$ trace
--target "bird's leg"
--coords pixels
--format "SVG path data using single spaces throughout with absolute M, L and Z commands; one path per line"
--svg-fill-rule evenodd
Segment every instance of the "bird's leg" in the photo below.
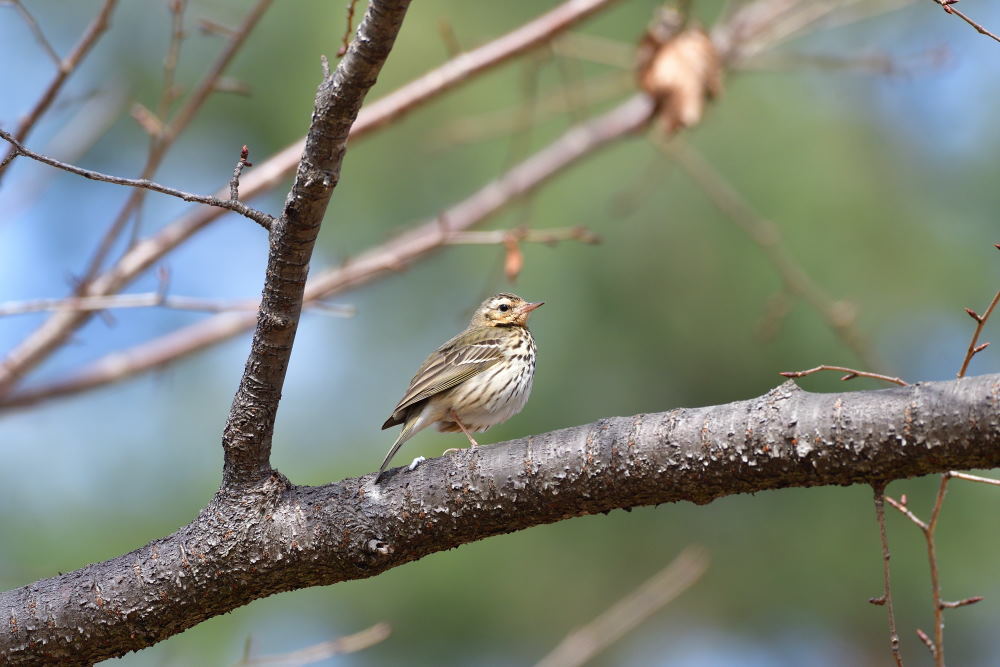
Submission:
M 452 409 L 449 415 L 449 419 L 455 422 L 468 439 L 470 444 L 470 448 L 474 448 L 478 446 L 478 442 L 473 437 L 458 416 L 454 409 Z M 442 455 L 448 454 L 453 452 L 460 451 L 461 448 L 449 448 L 442 453 Z

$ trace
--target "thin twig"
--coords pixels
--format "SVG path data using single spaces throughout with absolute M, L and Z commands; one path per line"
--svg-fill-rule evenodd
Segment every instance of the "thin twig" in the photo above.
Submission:
M 392 630 L 390 624 L 382 622 L 359 632 L 296 650 L 281 654 L 253 657 L 246 656 L 233 667 L 260 665 L 272 665 L 277 664 L 289 666 L 309 664 L 335 656 L 357 652 L 368 648 L 384 641 L 391 635 Z M 249 642 L 247 652 L 249 654 Z
M 345 30 L 341 41 L 341 45 L 336 54 L 338 58 L 346 54 L 348 49 L 353 26 L 354 14 L 357 0 L 349 0 L 348 2 L 346 11 L 347 13 Z
M 990 485 L 1000 486 L 1000 480 L 978 476 L 967 473 L 955 471 L 950 471 L 948 475 L 955 478 L 977 483 L 982 483 Z
M 196 297 L 167 295 L 161 291 L 153 292 L 90 297 L 76 297 L 41 299 L 22 301 L 0 302 L 0 317 L 14 316 L 39 312 L 71 310 L 80 311 L 96 311 L 121 309 L 159 307 L 178 310 L 219 313 L 236 311 L 255 312 L 259 305 L 259 299 L 225 300 Z M 351 307 L 314 301 L 306 306 L 328 313 L 346 317 L 353 316 L 355 310 Z
M 702 547 L 687 547 L 667 566 L 628 595 L 617 602 L 586 625 L 570 633 L 548 654 L 537 663 L 536 667 L 577 667 L 586 663 L 640 625 L 653 614 L 672 601 L 698 581 L 707 569 L 709 560 L 707 552 Z
M 520 227 L 508 230 L 466 231 L 448 232 L 442 243 L 449 245 L 476 244 L 503 244 L 511 240 L 518 242 L 553 244 L 561 241 L 574 240 L 588 244 L 596 244 L 601 242 L 601 238 L 590 230 L 582 226 L 575 227 L 544 229 L 537 229 L 525 227 Z
M 21 16 L 34 36 L 42 48 L 57 67 L 59 67 L 61 60 L 58 54 L 44 34 L 35 18 L 20 0 L 6 0 L 6 2 L 12 5 Z
M 183 27 L 184 12 L 187 4 L 187 0 L 171 0 L 168 4 L 168 8 L 171 14 L 171 27 L 170 40 L 163 66 L 163 83 L 157 113 L 159 119 L 165 119 L 169 112 L 170 107 L 177 95 L 175 83 L 176 68 L 180 57 L 180 50 L 185 35 Z M 152 136 L 153 141 L 158 140 L 158 136 Z
M 0 137 L 13 145 L 17 154 L 65 171 L 93 180 L 152 191 L 176 197 L 189 202 L 195 202 L 226 209 L 236 212 L 256 222 L 266 229 L 270 229 L 274 218 L 266 213 L 253 208 L 237 200 L 223 200 L 213 196 L 207 196 L 190 193 L 163 185 L 146 179 L 135 179 L 120 177 L 78 167 L 32 151 L 19 142 L 8 132 L 0 129 Z
M 702 190 L 717 208 L 742 230 L 759 247 L 778 274 L 789 294 L 802 298 L 817 311 L 831 330 L 862 362 L 865 367 L 874 368 L 879 367 L 857 327 L 856 309 L 847 302 L 834 300 L 821 289 L 801 265 L 784 248 L 778 227 L 772 222 L 758 215 L 744 198 L 711 163 L 692 147 L 676 138 L 668 142 L 661 137 L 657 137 L 657 144 Z
M 931 0 L 941 6 L 945 12 L 959 17 L 981 34 L 994 40 L 1000 43 L 1000 37 L 986 29 L 959 10 L 953 6 L 959 0 Z
M 110 16 L 116 5 L 118 0 L 105 0 L 94 19 L 89 25 L 70 54 L 60 61 L 56 74 L 33 107 L 21 120 L 13 134 L 17 141 L 23 141 L 33 127 L 53 102 L 67 79 L 91 49 L 110 24 Z M 0 161 L 0 177 L 4 169 L 12 160 L 17 148 L 11 147 Z
M 847 373 L 840 379 L 843 381 L 851 380 L 857 377 L 865 377 L 884 381 L 896 384 L 902 386 L 908 386 L 908 383 L 898 377 L 894 377 L 871 372 L 861 371 L 841 366 L 827 365 L 821 365 L 814 368 L 802 371 L 792 372 L 780 372 L 780 375 L 790 378 L 797 378 L 807 376 L 820 371 L 835 371 Z
M 906 505 L 905 500 L 899 502 L 887 497 L 889 503 L 919 527 L 925 538 L 930 570 L 934 624 L 934 635 L 933 639 L 921 631 L 917 631 L 918 635 L 928 648 L 934 659 L 936 667 L 945 667 L 944 646 L 944 626 L 943 611 L 947 608 L 969 605 L 980 600 L 971 598 L 954 603 L 947 603 L 942 601 L 935 535 L 949 480 L 955 475 L 949 472 L 942 474 L 930 520 L 925 522 L 915 515 Z
M 886 495 L 885 499 L 888 503 L 909 519 L 923 531 L 927 531 L 927 524 L 913 513 L 906 505 L 904 502 L 898 501 Z
M 883 592 L 882 596 L 870 600 L 873 604 L 886 606 L 890 640 L 890 650 L 897 667 L 904 667 L 900 651 L 900 641 L 896 626 L 891 589 L 890 562 L 891 557 L 888 542 L 884 507 L 885 493 L 885 483 L 881 482 L 873 485 L 875 510 L 879 530 L 883 567 Z
M 234 168 L 233 175 L 230 181 L 230 201 L 233 202 L 239 201 L 239 181 L 241 173 L 245 167 L 254 166 L 248 161 L 249 151 L 247 146 L 243 145 L 241 151 L 240 157 Z
M 948 484 L 950 478 L 948 474 L 942 474 L 930 520 L 924 533 L 926 538 L 932 591 L 932 601 L 934 613 L 934 641 L 935 649 L 933 653 L 937 667 L 944 667 L 945 663 L 944 650 L 944 624 L 940 582 L 935 535 Z
M 981 315 L 967 308 L 966 311 L 977 323 L 963 362 L 957 374 L 959 378 L 964 377 L 973 356 L 987 347 L 990 343 L 978 344 L 979 337 L 987 321 L 1000 301 L 1000 291 L 998 291 L 993 298 L 983 315 Z

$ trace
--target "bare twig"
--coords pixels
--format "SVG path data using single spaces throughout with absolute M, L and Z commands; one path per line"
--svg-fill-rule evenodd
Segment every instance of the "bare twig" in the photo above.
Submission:
M 898 377 L 893 377 L 876 373 L 861 371 L 841 366 L 827 365 L 822 365 L 803 371 L 791 372 L 780 372 L 779 374 L 785 377 L 791 378 L 795 378 L 807 376 L 817 372 L 830 370 L 847 373 L 840 379 L 843 381 L 851 380 L 857 377 L 865 377 L 884 381 L 896 384 L 902 386 L 908 386 L 908 383 Z
M 161 307 L 180 310 L 187 310 L 207 312 L 252 311 L 256 309 L 258 301 L 254 299 L 231 301 L 182 296 L 169 296 L 159 291 L 133 294 L 120 294 L 105 296 L 56 298 L 0 303 L 0 317 L 20 315 L 48 311 L 72 310 L 85 311 L 98 311 L 110 309 L 119 309 Z
M 547 655 L 538 662 L 536 667 L 576 667 L 584 664 L 616 642 L 697 582 L 707 569 L 709 560 L 707 552 L 702 547 L 687 547 L 667 566 L 628 595 L 617 602 L 588 624 L 571 632 Z
M 163 290 L 154 292 L 88 297 L 70 297 L 58 299 L 39 299 L 27 301 L 0 302 L 0 317 L 6 317 L 48 311 L 74 310 L 79 311 L 98 311 L 116 309 L 159 307 L 178 310 L 219 313 L 238 311 L 255 312 L 259 304 L 259 299 L 225 300 L 196 297 L 167 295 Z M 311 302 L 306 306 L 326 313 L 347 317 L 354 315 L 353 307 L 336 304 L 329 304 L 317 300 Z
M 900 641 L 896 626 L 891 589 L 890 562 L 891 557 L 888 542 L 884 508 L 885 494 L 885 482 L 873 485 L 876 516 L 879 529 L 883 567 L 883 593 L 880 597 L 869 600 L 873 604 L 886 606 L 889 630 L 890 644 L 890 650 L 897 667 L 902 667 L 903 663 L 900 651 Z
M 523 106 L 496 109 L 484 113 L 466 116 L 448 122 L 432 134 L 434 150 L 441 150 L 459 144 L 481 141 L 529 129 L 533 124 L 547 119 L 551 116 L 579 110 L 579 99 L 584 92 L 589 103 L 602 102 L 635 91 L 634 77 L 630 72 L 615 72 L 590 77 L 576 86 L 563 86 L 561 90 L 540 94 L 533 104 L 533 118 L 524 116 Z
M 1000 480 L 978 476 L 967 473 L 955 471 L 950 471 L 948 475 L 955 478 L 977 483 L 982 483 L 990 485 L 1000 486 Z
M 230 191 L 230 197 L 229 201 L 234 202 L 239 201 L 239 181 L 241 173 L 245 167 L 254 166 L 248 161 L 249 151 L 248 146 L 242 145 L 240 157 L 234 168 L 233 175 L 230 181 L 229 187 Z
M 345 30 L 341 40 L 341 46 L 336 53 L 337 57 L 341 57 L 346 54 L 349 46 L 350 38 L 352 32 L 355 9 L 357 0 L 348 0 L 346 11 L 347 13 Z
M 986 29 L 959 10 L 953 6 L 959 1 L 957 0 L 931 0 L 941 6 L 946 13 L 954 15 L 960 18 L 981 34 L 994 40 L 1000 43 L 1000 37 Z
M 169 113 L 170 107 L 177 95 L 175 80 L 176 70 L 180 55 L 181 46 L 185 35 L 183 24 L 184 12 L 187 5 L 187 0 L 172 0 L 168 4 L 168 8 L 171 14 L 171 29 L 170 40 L 163 66 L 163 82 L 160 101 L 158 107 L 157 114 L 160 119 L 165 119 Z M 160 137 L 155 135 L 151 138 L 155 141 Z
M 635 65 L 636 56 L 635 45 L 595 35 L 574 32 L 570 32 L 553 41 L 551 45 L 552 50 L 556 55 L 578 59 L 610 66 L 622 70 L 631 72 Z
M 20 0 L 5 0 L 6 4 L 11 4 L 21 16 L 41 47 L 58 68 L 61 63 L 61 59 L 44 34 L 35 18 Z
M 952 603 L 943 603 L 941 596 L 940 580 L 936 548 L 935 533 L 945 497 L 949 479 L 953 476 L 949 473 L 943 473 L 941 479 L 929 522 L 923 521 L 907 508 L 905 502 L 899 502 L 887 497 L 886 500 L 918 527 L 924 535 L 927 549 L 930 571 L 934 624 L 934 635 L 933 639 L 918 629 L 918 635 L 928 648 L 934 658 L 936 667 L 945 667 L 944 648 L 944 625 L 943 612 L 945 608 L 963 606 L 974 602 Z
M 952 609 L 977 603 L 982 600 L 983 596 L 973 596 L 957 601 L 942 601 L 935 537 L 936 530 L 946 494 L 949 480 L 953 478 L 974 482 L 1000 486 L 1000 480 L 992 479 L 955 471 L 949 471 L 942 474 L 932 511 L 930 520 L 925 522 L 918 517 L 908 508 L 905 494 L 898 502 L 888 496 L 884 499 L 919 528 L 925 537 L 929 561 L 934 615 L 934 639 L 921 630 L 916 631 L 918 636 L 927 647 L 934 659 L 936 667 L 943 667 L 945 663 L 944 650 L 944 622 L 943 613 L 945 609 Z
M 32 128 L 51 105 L 65 82 L 110 24 L 110 17 L 118 0 L 105 0 L 94 19 L 89 25 L 70 54 L 60 61 L 56 74 L 32 109 L 23 117 L 12 135 L 19 142 L 24 140 Z M 12 146 L 0 161 L 0 178 L 5 168 L 11 161 L 17 149 Z
M 518 242 L 553 244 L 563 241 L 574 240 L 588 244 L 596 244 L 601 242 L 601 238 L 590 230 L 582 226 L 577 227 L 544 229 L 536 229 L 525 227 L 520 227 L 508 230 L 470 231 L 448 232 L 443 242 L 449 245 L 476 244 L 503 244 L 511 240 Z
M 974 596 L 956 601 L 942 601 L 940 606 L 944 609 L 951 609 L 978 603 L 982 601 L 985 598 L 982 596 Z
M 432 99 L 454 88 L 478 74 L 485 72 L 545 42 L 612 4 L 616 0 L 568 0 L 539 17 L 488 43 L 447 62 L 363 109 L 351 130 L 352 142 L 388 125 Z M 194 211 L 167 225 L 153 237 L 132 247 L 110 270 L 85 282 L 81 296 L 99 296 L 117 292 L 175 248 L 222 215 L 218 209 L 206 208 Z M 88 320 L 88 313 L 67 311 L 55 314 L 0 361 L 0 397 L 8 392 L 23 376 L 60 346 L 71 334 Z M 303 137 L 256 167 L 240 184 L 244 200 L 249 199 L 279 184 L 294 170 L 306 145 Z M 233 52 L 237 41 L 241 42 L 257 13 L 269 4 L 270 0 L 260 0 L 238 31 L 239 39 L 232 41 L 213 68 L 213 72 L 225 66 L 226 53 Z M 182 127 L 181 119 L 193 115 L 193 101 L 184 107 L 192 112 L 179 112 L 171 127 Z M 127 202 L 119 216 L 122 226 L 132 210 Z M 117 233 L 113 226 L 105 236 L 109 249 Z M 101 266 L 96 254 L 90 268 Z M 228 193 L 224 189 L 215 195 L 219 198 L 226 197 Z M 168 137 L 177 133 L 176 129 L 164 134 Z M 203 83 L 197 91 L 208 89 Z M 210 81 L 211 71 L 204 81 Z
M 987 347 L 989 343 L 978 344 L 978 340 L 987 321 L 1000 301 L 1000 290 L 995 295 L 984 313 L 981 315 L 970 309 L 966 308 L 966 311 L 977 323 L 962 364 L 957 374 L 957 377 L 964 377 L 973 356 Z
M 391 635 L 392 629 L 389 624 L 383 622 L 359 632 L 282 654 L 253 657 L 246 657 L 237 663 L 234 667 L 258 665 L 273 665 L 277 664 L 289 666 L 309 664 L 335 656 L 357 652 L 371 647 L 385 640 Z
M 723 213 L 759 247 L 778 274 L 787 292 L 804 300 L 817 311 L 834 334 L 869 368 L 879 367 L 856 325 L 857 316 L 855 307 L 847 302 L 834 300 L 817 284 L 801 265 L 784 248 L 778 227 L 772 222 L 758 215 L 738 191 L 697 151 L 685 143 L 675 138 L 668 142 L 658 136 L 657 144 L 705 193 L 717 208 Z
M 106 182 L 119 185 L 149 190 L 176 197 L 189 202 L 195 202 L 227 209 L 238 213 L 256 222 L 266 229 L 270 228 L 274 218 L 268 214 L 253 208 L 237 200 L 224 200 L 211 196 L 198 195 L 173 188 L 145 179 L 135 179 L 120 177 L 78 167 L 32 151 L 19 142 L 8 132 L 0 129 L 0 137 L 13 145 L 17 154 L 51 166 L 92 180 Z

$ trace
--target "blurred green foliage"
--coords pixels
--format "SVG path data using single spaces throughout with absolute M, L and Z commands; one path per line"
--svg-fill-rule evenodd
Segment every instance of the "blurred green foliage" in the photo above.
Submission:
M 678 504 L 578 519 L 483 541 L 361 581 L 264 599 L 123 660 L 128 665 L 231 664 L 251 636 L 255 655 L 288 651 L 388 620 L 395 630 L 389 641 L 337 664 L 529 664 L 663 566 L 688 543 L 704 544 L 712 566 L 699 584 L 598 660 L 596 664 L 733 664 L 809 665 L 888 664 L 885 611 L 865 601 L 881 592 L 881 570 L 870 488 L 790 490 L 723 499 L 703 507 Z M 860 328 L 886 371 L 913 380 L 949 378 L 956 371 L 972 328 L 961 307 L 981 308 L 996 288 L 997 133 L 995 82 L 997 46 L 921 5 L 798 40 L 785 50 L 848 55 L 875 48 L 902 60 L 946 40 L 957 62 L 902 78 L 813 68 L 735 73 L 702 125 L 685 136 L 781 234 L 786 249 L 829 294 L 857 305 Z M 635 136 L 594 156 L 489 222 L 490 228 L 586 226 L 604 237 L 603 245 L 528 246 L 516 292 L 548 303 L 531 321 L 541 351 L 533 398 L 521 415 L 487 433 L 490 442 L 618 415 L 733 401 L 757 395 L 779 383 L 778 371 L 858 362 L 809 306 L 797 301 L 769 340 L 755 333 L 781 283 L 761 252 L 695 185 L 645 138 Z M 8 511 L 0 515 L 0 586 L 8 588 L 128 551 L 189 521 L 219 484 L 219 435 L 248 344 L 244 336 L 156 375 L 7 417 L 0 431 L 22 462 L 0 473 Z M 411 269 L 337 298 L 358 308 L 348 321 L 307 314 L 300 329 L 275 438 L 273 463 L 296 483 L 319 484 L 373 470 L 394 437 L 377 429 L 425 353 L 462 327 L 472 306 L 506 284 L 500 248 L 461 245 L 438 252 Z M 541 51 L 481 77 L 352 148 L 323 228 L 315 266 L 330 266 L 445 208 L 608 102 L 595 100 L 571 114 L 544 116 L 531 110 L 532 94 L 554 95 L 614 69 Z M 171 154 L 160 180 L 207 193 L 227 178 L 239 143 L 248 143 L 256 162 L 306 131 L 321 55 L 335 53 L 343 25 L 343 3 L 276 3 L 233 67 L 232 76 L 252 86 L 251 97 L 217 95 Z M 981 605 L 948 613 L 947 646 L 952 664 L 989 665 L 997 653 L 997 586 L 991 575 L 1000 547 L 996 491 L 955 483 L 941 520 L 940 555 L 945 598 L 987 595 Z M 465 48 L 481 43 L 543 10 L 539 4 L 424 0 L 415 4 L 372 100 L 447 59 L 439 24 L 446 19 Z M 136 99 L 154 107 L 168 31 L 165 8 L 126 2 L 84 82 L 113 76 Z M 917 529 L 892 513 L 889 518 L 898 619 L 908 664 L 930 664 L 912 629 L 931 627 L 926 555 Z M 219 41 L 192 28 L 199 16 L 234 24 L 245 2 L 192 2 L 178 80 L 189 87 L 213 56 Z M 618 5 L 580 28 L 586 33 L 633 44 L 656 4 L 637 1 Z M 176 261 L 174 270 L 212 290 L 220 282 L 249 296 L 259 289 L 263 265 L 259 248 L 233 276 L 219 276 L 204 263 Z M 140 130 L 123 118 L 83 162 L 134 166 L 146 150 Z M 502 110 L 537 120 L 524 132 L 493 131 L 482 141 L 455 142 L 457 123 Z M 973 95 L 976 112 L 921 127 L 919 107 L 958 89 Z M 912 479 L 889 487 L 926 516 L 937 481 Z M 427 432 L 406 445 L 396 463 L 458 444 L 454 436 Z M 59 17 L 61 3 L 38 2 L 38 19 L 71 42 L 76 16 Z M 833 373 L 801 381 L 811 391 L 842 391 L 879 386 L 863 379 L 844 386 Z M 992 349 L 975 360 L 972 372 L 997 372 L 1000 358 Z M 954 139 L 952 126 L 976 124 L 975 141 Z M 146 215 L 152 227 L 171 219 L 151 202 Z M 221 229 L 265 243 L 232 220 Z M 281 188 L 259 204 L 277 211 Z M 174 315 L 161 324 L 164 332 L 187 316 Z M 122 313 L 117 327 L 128 330 L 133 314 Z M 227 243 L 221 233 L 195 243 Z M 100 325 L 84 341 L 99 346 Z M 69 223 L 41 219 L 42 230 Z M 87 232 L 95 244 L 104 222 Z

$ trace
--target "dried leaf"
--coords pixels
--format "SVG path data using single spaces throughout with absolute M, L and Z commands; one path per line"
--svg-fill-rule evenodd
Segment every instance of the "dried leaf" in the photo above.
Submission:
M 638 78 L 640 87 L 657 100 L 666 130 L 672 133 L 682 128 L 696 125 L 702 118 L 708 101 L 722 93 L 722 66 L 720 58 L 709 36 L 698 26 L 681 31 L 681 22 L 676 12 L 665 11 L 661 13 L 645 34 L 639 48 Z

